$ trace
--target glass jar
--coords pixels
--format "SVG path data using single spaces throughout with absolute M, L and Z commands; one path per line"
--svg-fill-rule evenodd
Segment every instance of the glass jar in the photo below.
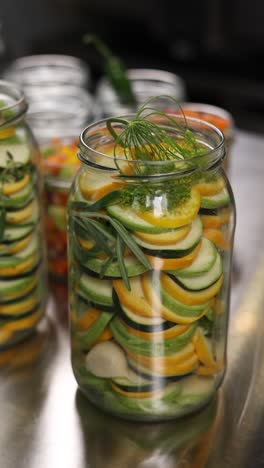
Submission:
M 44 313 L 43 290 L 45 284 L 42 266 L 41 231 L 40 216 L 41 212 L 39 198 L 41 189 L 39 175 L 39 151 L 30 129 L 25 121 L 27 106 L 23 93 L 16 87 L 7 82 L 0 81 L 0 350 L 10 345 L 23 340 L 33 332 L 40 321 Z
M 28 121 L 38 141 L 41 151 L 44 176 L 44 190 L 45 232 L 47 244 L 48 264 L 48 270 L 50 275 L 60 281 L 67 282 L 67 249 L 66 226 L 66 207 L 70 186 L 75 173 L 78 168 L 79 162 L 76 156 L 78 151 L 78 136 L 85 126 L 93 119 L 94 111 L 93 99 L 87 91 L 69 87 L 66 92 L 61 88 L 52 88 L 31 102 L 28 117 Z M 65 289 L 65 300 L 67 297 L 67 289 Z
M 209 104 L 200 103 L 192 102 L 182 102 L 182 108 L 185 114 L 190 117 L 195 117 L 206 121 L 214 125 L 218 128 L 223 132 L 225 138 L 226 156 L 223 161 L 223 167 L 225 171 L 228 171 L 232 146 L 234 141 L 234 135 L 235 131 L 234 124 L 234 120 L 230 112 L 220 107 Z
M 211 400 L 223 379 L 226 366 L 226 346 L 229 305 L 231 264 L 235 218 L 235 209 L 232 190 L 220 163 L 225 153 L 223 133 L 212 125 L 197 119 L 187 119 L 187 129 L 185 118 L 176 115 L 171 118 L 155 117 L 155 121 L 166 134 L 166 142 L 162 148 L 149 152 L 149 146 L 132 147 L 130 154 L 116 143 L 115 138 L 131 120 L 131 116 L 111 120 L 111 126 L 104 121 L 90 125 L 80 136 L 80 159 L 82 163 L 73 183 L 68 205 L 69 270 L 70 288 L 69 295 L 73 370 L 80 388 L 94 405 L 121 417 L 138 420 L 159 421 L 186 415 L 199 409 Z M 176 147 L 188 152 L 188 158 L 180 159 L 176 150 L 164 157 L 164 153 Z
M 186 89 L 185 84 L 182 78 L 170 72 L 164 70 L 150 69 L 129 69 L 127 72 L 129 80 L 132 82 L 132 88 L 135 94 L 139 106 L 146 100 L 155 96 L 162 96 L 155 99 L 155 106 L 162 109 L 172 105 L 172 101 L 165 96 L 172 96 L 175 100 L 180 101 L 186 99 Z M 128 113 L 135 112 L 137 109 L 121 103 L 119 98 L 107 79 L 103 77 L 98 84 L 96 92 L 96 101 L 102 117 L 107 117 L 115 115 L 124 115 Z
M 46 90 L 52 87 L 57 87 L 74 86 L 77 88 L 89 88 L 90 84 L 90 69 L 84 61 L 76 57 L 66 55 L 48 54 L 41 54 L 18 58 L 7 67 L 4 72 L 4 76 L 7 80 L 20 84 L 29 100 L 32 96 L 41 94 Z

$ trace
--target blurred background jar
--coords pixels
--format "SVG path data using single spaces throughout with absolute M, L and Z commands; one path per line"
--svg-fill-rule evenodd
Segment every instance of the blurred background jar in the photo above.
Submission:
M 137 105 L 128 105 L 121 102 L 120 98 L 105 76 L 98 83 L 96 90 L 96 102 L 101 113 L 101 117 L 104 118 L 115 115 L 124 115 L 133 112 L 148 99 L 154 96 L 163 96 L 153 102 L 153 105 L 161 109 L 171 106 L 171 100 L 164 97 L 167 95 L 174 97 L 176 101 L 182 101 L 186 99 L 186 88 L 183 79 L 177 75 L 163 70 L 153 69 L 127 69 L 127 75 L 132 85 L 132 89 L 136 99 Z M 175 110 L 177 106 L 175 102 Z
M 187 117 L 195 117 L 208 122 L 214 125 L 222 131 L 224 135 L 225 139 L 226 156 L 223 162 L 223 168 L 227 172 L 230 166 L 230 162 L 232 147 L 234 141 L 235 131 L 235 126 L 233 116 L 227 110 L 217 106 L 209 104 L 192 102 L 182 102 L 181 106 L 184 112 Z M 168 111 L 169 109 L 165 110 Z
M 20 88 L 0 80 L 0 351 L 32 335 L 43 316 L 45 307 L 44 298 L 45 278 L 44 274 L 43 261 L 41 211 L 40 204 L 41 188 L 39 166 L 39 151 L 30 129 L 25 120 L 28 105 Z
M 45 227 L 48 255 L 48 270 L 50 275 L 60 281 L 67 282 L 67 252 L 66 229 L 66 216 L 65 209 L 72 180 L 79 165 L 79 161 L 77 157 L 78 149 L 78 136 L 87 123 L 91 122 L 95 114 L 95 107 L 91 95 L 84 89 L 72 87 L 63 88 L 53 87 L 31 102 L 28 117 L 28 121 L 40 146 L 42 158 L 42 164 L 44 175 L 44 193 Z
M 76 57 L 67 55 L 47 54 L 34 55 L 22 57 L 15 60 L 4 70 L 4 78 L 16 83 L 22 87 L 27 97 L 31 100 L 51 88 L 56 87 L 74 86 L 78 89 L 79 88 L 89 89 L 91 80 L 89 67 L 84 61 Z

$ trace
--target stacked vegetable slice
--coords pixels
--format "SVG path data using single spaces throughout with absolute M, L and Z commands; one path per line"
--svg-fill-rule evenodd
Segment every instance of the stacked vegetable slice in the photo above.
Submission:
M 41 260 L 39 214 L 39 207 L 35 184 L 36 184 L 36 173 L 31 161 L 31 154 L 30 147 L 16 137 L 14 145 L 12 138 L 0 140 L 0 226 L 0 345 L 0 349 L 21 340 L 34 330 L 42 315 L 39 266 Z
M 214 329 L 224 282 L 223 262 L 229 246 L 230 201 L 223 177 L 219 176 L 209 181 L 202 180 L 193 184 L 190 197 L 171 212 L 159 216 L 155 210 L 137 209 L 112 200 L 108 181 L 104 190 L 102 180 L 98 187 L 104 198 L 104 206 L 98 204 L 99 197 L 94 186 L 93 199 L 103 210 L 95 212 L 89 195 L 84 189 L 81 196 L 88 201 L 86 211 L 88 222 L 86 236 L 83 225 L 81 231 L 76 223 L 72 251 L 75 268 L 74 281 L 75 297 L 73 303 L 73 337 L 86 357 L 86 374 L 107 379 L 114 394 L 129 411 L 152 411 L 154 400 L 166 404 L 202 404 L 212 393 L 224 366 L 217 354 L 217 344 L 214 338 Z M 132 243 L 123 247 L 123 262 L 115 255 L 120 227 L 126 232 L 124 244 L 128 236 Z M 89 221 L 100 222 L 100 236 L 96 237 Z M 140 249 L 147 262 L 142 263 L 135 253 L 134 244 Z M 100 240 L 105 240 L 111 252 L 103 251 Z M 122 273 L 124 267 L 130 286 Z M 115 222 L 119 228 L 114 232 Z

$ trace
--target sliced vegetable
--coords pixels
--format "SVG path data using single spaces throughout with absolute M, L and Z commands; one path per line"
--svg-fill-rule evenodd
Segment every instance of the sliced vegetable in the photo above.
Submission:
M 137 241 L 144 249 L 144 251 L 149 253 L 151 256 L 156 254 L 161 257 L 178 257 L 186 255 L 191 252 L 194 248 L 199 242 L 202 236 L 203 226 L 198 215 L 191 224 L 191 228 L 185 238 L 179 241 L 172 244 L 168 244 L 161 249 L 161 247 L 159 244 L 155 245 L 139 239 L 135 235 L 134 237 Z
M 6 145 L 3 143 L 1 143 L 0 148 L 0 168 L 6 168 L 9 163 L 10 160 L 8 156 L 8 152 L 12 154 L 13 160 L 15 163 L 25 165 L 29 163 L 30 161 L 31 156 L 31 152 L 30 147 L 26 144 L 20 143 L 22 144 L 14 144 L 10 145 Z
M 192 277 L 187 277 L 179 275 L 176 276 L 177 280 L 186 288 L 189 290 L 202 290 L 209 287 L 217 281 L 223 273 L 222 262 L 220 255 L 217 253 L 216 259 L 211 269 L 207 272 L 205 272 L 198 276 Z
M 201 201 L 201 207 L 203 208 L 210 209 L 214 209 L 222 207 L 229 205 L 230 201 L 230 198 L 228 192 L 226 188 L 223 188 L 220 192 L 215 195 L 209 196 L 202 196 Z
M 175 299 L 187 305 L 193 305 L 202 304 L 208 301 L 218 294 L 222 286 L 223 282 L 223 275 L 211 286 L 199 292 L 187 291 L 180 286 L 171 278 L 167 275 L 161 272 L 161 282 L 162 286 L 167 293 Z
M 94 346 L 90 352 L 86 355 L 85 363 L 87 370 L 97 377 L 105 378 L 109 378 L 126 377 L 128 373 L 128 369 L 127 362 L 124 351 L 115 343 L 107 341 L 109 342 L 100 343 Z
M 151 211 L 139 212 L 136 214 L 145 221 L 158 227 L 169 228 L 175 228 L 183 226 L 193 221 L 198 213 L 200 206 L 200 195 L 197 189 L 192 188 L 191 195 L 189 199 L 178 207 L 171 213 L 167 213 L 162 216 L 158 216 L 155 212 Z
M 176 258 L 162 258 L 158 256 L 154 256 L 148 255 L 146 253 L 146 256 L 154 270 L 165 270 L 180 269 L 185 268 L 191 265 L 197 256 L 199 252 L 201 246 L 200 242 L 190 253 L 182 257 Z
M 155 246 L 159 246 L 159 248 L 166 248 L 167 245 L 173 244 L 182 240 L 187 236 L 191 229 L 191 224 L 187 225 L 179 228 L 166 232 L 159 234 L 152 234 L 143 232 L 135 231 L 134 234 L 135 237 L 148 244 Z
M 84 292 L 86 297 L 90 300 L 99 305 L 113 306 L 112 292 L 113 292 L 112 282 L 109 280 L 98 279 L 90 276 L 86 274 L 82 274 L 79 282 L 79 286 L 82 292 Z
M 189 267 L 179 270 L 170 270 L 167 272 L 175 276 L 179 275 L 181 277 L 187 277 L 185 278 L 191 277 L 198 276 L 210 270 L 215 262 L 217 254 L 217 250 L 212 242 L 205 238 L 203 238 L 201 242 L 201 247 L 197 256 Z
M 128 277 L 136 276 L 148 270 L 145 266 L 134 257 L 131 256 L 124 258 L 124 261 Z M 89 271 L 94 273 L 99 276 L 104 264 L 105 260 L 97 258 L 91 258 L 85 262 L 82 266 L 89 274 Z M 121 273 L 119 265 L 116 261 L 114 261 L 106 267 L 104 271 L 104 277 L 109 279 L 114 278 L 121 278 Z

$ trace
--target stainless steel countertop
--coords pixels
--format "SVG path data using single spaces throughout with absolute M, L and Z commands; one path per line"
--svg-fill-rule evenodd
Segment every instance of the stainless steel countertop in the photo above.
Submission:
M 70 367 L 69 341 L 66 312 L 61 299 L 49 301 L 48 318 L 37 335 L 19 347 L 19 353 L 0 356 L 0 468 L 203 468 L 257 468 L 264 467 L 264 448 L 262 432 L 264 424 L 264 323 L 263 319 L 264 297 L 264 258 L 262 253 L 264 245 L 264 198 L 263 191 L 264 169 L 264 137 L 237 131 L 236 142 L 232 150 L 230 176 L 236 200 L 238 215 L 235 248 L 228 351 L 229 363 L 225 381 L 215 400 L 201 412 L 189 418 L 162 424 L 140 424 L 122 421 L 106 415 L 92 407 L 78 390 Z M 4 359 L 11 361 L 11 366 L 4 366 Z

